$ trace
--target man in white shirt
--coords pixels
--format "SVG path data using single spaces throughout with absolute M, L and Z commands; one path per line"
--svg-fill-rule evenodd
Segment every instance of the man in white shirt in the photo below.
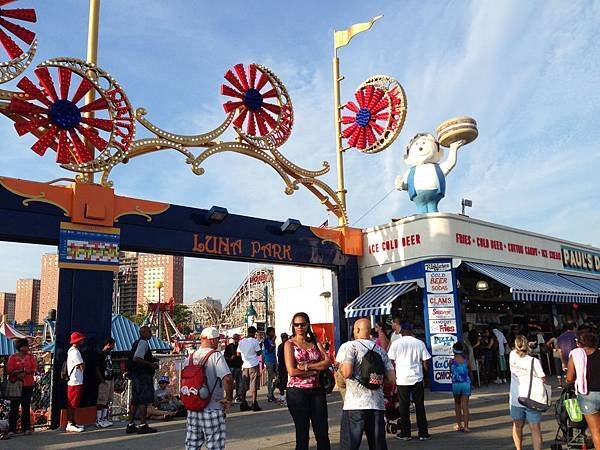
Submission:
M 207 449 L 225 450 L 226 432 L 225 413 L 229 408 L 233 399 L 233 378 L 223 354 L 217 350 L 220 335 L 215 327 L 206 327 L 201 334 L 201 348 L 195 351 L 193 355 L 193 363 L 197 365 L 201 364 L 209 353 L 213 352 L 206 361 L 204 368 L 206 379 L 206 385 L 211 395 L 209 404 L 201 411 L 187 411 L 187 421 L 185 446 L 186 450 L 198 450 L 205 444 Z
M 398 390 L 400 405 L 400 432 L 396 437 L 401 440 L 411 440 L 410 405 L 411 394 L 414 403 L 417 420 L 419 439 L 426 440 L 430 439 L 424 404 L 424 371 L 428 371 L 427 362 L 431 357 L 424 343 L 412 336 L 412 323 L 405 322 L 401 325 L 402 337 L 392 343 L 388 352 L 389 358 L 395 363 L 396 373 L 396 382 Z
M 71 332 L 70 341 L 71 346 L 68 351 L 67 356 L 67 373 L 69 378 L 67 384 L 67 408 L 68 422 L 66 428 L 66 432 L 80 432 L 84 431 L 84 426 L 76 424 L 75 417 L 75 411 L 80 405 L 83 389 L 83 374 L 85 365 L 78 347 L 85 341 L 85 336 L 79 332 Z
M 390 336 L 390 343 L 392 343 L 396 340 L 402 337 L 401 330 L 401 318 L 399 317 L 394 317 L 392 321 L 392 330 L 393 330 Z
M 341 424 L 340 447 L 346 450 L 358 450 L 361 444 L 363 431 L 366 435 L 370 450 L 387 450 L 385 433 L 383 385 L 377 389 L 371 390 L 359 383 L 362 360 L 369 350 L 373 350 L 380 355 L 385 368 L 385 380 L 387 384 L 394 384 L 395 378 L 393 365 L 383 349 L 369 340 L 371 325 L 370 320 L 366 318 L 361 318 L 354 323 L 354 341 L 346 342 L 340 346 L 336 359 L 340 364 L 340 372 L 346 380 L 346 393 L 344 401 Z
M 261 353 L 261 343 L 255 338 L 257 329 L 253 326 L 249 326 L 247 333 L 247 337 L 239 342 L 237 351 L 237 355 L 242 358 L 242 373 L 243 387 L 241 397 L 240 411 L 262 411 L 257 402 L 257 394 L 260 384 L 259 359 L 258 357 Z M 252 406 L 250 407 L 246 399 L 247 391 L 250 390 L 252 398 Z

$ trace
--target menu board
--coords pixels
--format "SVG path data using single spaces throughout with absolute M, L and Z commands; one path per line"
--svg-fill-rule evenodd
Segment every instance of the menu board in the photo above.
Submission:
M 426 330 L 427 343 L 432 356 L 431 369 L 431 390 L 436 391 L 451 391 L 451 381 L 450 362 L 453 355 L 452 346 L 459 341 L 460 319 L 460 311 L 455 290 L 455 274 L 450 261 L 424 263 L 425 284 L 426 288 L 424 294 Z

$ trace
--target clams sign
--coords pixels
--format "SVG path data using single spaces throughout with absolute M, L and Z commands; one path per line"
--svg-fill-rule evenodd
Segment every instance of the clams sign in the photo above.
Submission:
M 425 317 L 427 343 L 432 356 L 431 379 L 431 390 L 436 391 L 451 391 L 451 382 L 450 361 L 453 355 L 452 349 L 454 344 L 459 341 L 460 317 L 460 312 L 455 293 L 455 274 L 450 261 L 426 262 L 424 268 L 426 289 L 424 293 Z

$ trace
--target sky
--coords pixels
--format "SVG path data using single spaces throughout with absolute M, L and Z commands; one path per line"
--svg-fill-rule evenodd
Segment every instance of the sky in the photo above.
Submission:
M 270 67 L 286 85 L 294 105 L 295 123 L 291 139 L 280 149 L 287 158 L 306 168 L 319 168 L 323 160 L 330 161 L 333 171 L 323 179 L 336 187 L 331 63 L 333 32 L 381 14 L 385 17 L 340 50 L 343 101 L 350 100 L 357 86 L 375 73 L 395 77 L 406 90 L 408 109 L 406 123 L 396 142 L 383 153 L 370 155 L 352 151 L 345 152 L 345 173 L 350 224 L 363 228 L 415 213 L 406 192 L 392 192 L 395 177 L 406 170 L 402 156 L 406 144 L 416 132 L 434 132 L 438 124 L 452 116 L 467 115 L 477 119 L 479 134 L 477 140 L 459 150 L 457 166 L 448 177 L 446 198 L 440 203 L 440 211 L 459 212 L 461 198 L 472 199 L 471 217 L 600 247 L 600 134 L 597 123 L 600 112 L 597 91 L 600 84 L 600 3 L 551 1 L 351 1 L 256 1 L 200 2 L 188 0 L 102 0 L 98 62 L 124 89 L 134 107 L 145 107 L 152 123 L 176 133 L 193 134 L 209 131 L 224 120 L 223 98 L 218 92 L 225 72 L 235 64 L 256 62 Z M 112 179 L 119 194 L 202 208 L 220 204 L 233 213 L 280 220 L 293 217 L 308 225 L 320 225 L 328 216 L 319 201 L 304 189 L 286 197 L 283 184 L 272 168 L 238 154 L 221 154 L 207 159 L 203 176 L 195 176 L 177 152 L 161 152 L 135 159 L 113 170 Z M 30 27 L 38 34 L 39 48 L 34 64 L 61 55 L 86 59 L 88 4 L 85 0 L 38 1 L 20 0 L 14 7 L 36 7 L 39 22 Z M 29 135 L 19 138 L 9 120 L 1 120 L 0 174 L 43 181 L 70 175 L 56 164 L 50 151 L 42 158 L 29 149 L 35 139 Z M 185 258 L 185 302 L 209 295 L 226 300 L 240 284 L 248 269 L 246 264 Z M 16 278 L 40 277 L 40 254 L 55 250 L 50 247 L 0 243 L 0 291 L 14 291 Z M 358 222 L 367 211 L 385 197 L 382 202 Z M 136 137 L 147 136 L 139 125 Z M 14 82 L 1 86 L 13 90 Z

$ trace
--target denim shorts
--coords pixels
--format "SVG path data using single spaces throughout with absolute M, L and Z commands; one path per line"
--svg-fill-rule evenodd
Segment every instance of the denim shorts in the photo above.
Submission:
M 469 382 L 464 382 L 462 383 L 452 383 L 452 389 L 453 395 L 463 395 L 470 396 L 471 394 L 471 383 Z
M 577 398 L 581 411 L 585 415 L 589 415 L 594 414 L 600 411 L 600 391 L 591 391 L 586 395 L 578 394 Z
M 541 422 L 542 418 L 542 413 L 525 407 L 521 407 L 513 405 L 510 405 L 510 415 L 513 420 L 525 420 L 531 424 L 537 424 Z

